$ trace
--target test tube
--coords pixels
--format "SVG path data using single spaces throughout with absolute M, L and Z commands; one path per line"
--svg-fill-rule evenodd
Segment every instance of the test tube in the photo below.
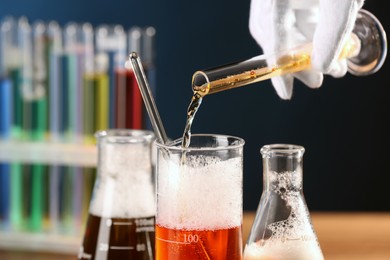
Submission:
M 195 72 L 193 76 L 192 87 L 193 90 L 203 96 L 265 80 L 277 76 L 309 69 L 311 66 L 311 60 L 312 44 L 309 43 L 291 50 L 286 51 L 269 55 L 262 55 L 243 61 Z M 350 37 L 344 45 L 339 55 L 340 58 L 347 58 L 348 64 L 348 71 L 352 74 L 358 76 L 370 75 L 378 71 L 383 64 L 387 54 L 387 41 L 386 34 L 381 24 L 375 16 L 362 8 L 358 14 L 353 31 Z
M 71 22 L 66 24 L 64 28 L 64 48 L 65 54 L 67 58 L 67 67 L 66 74 L 63 76 L 67 78 L 67 84 L 66 88 L 68 92 L 68 100 L 69 134 L 69 140 L 73 142 L 78 140 L 81 133 L 81 124 L 82 120 L 81 105 L 82 96 L 81 85 L 79 74 L 83 74 L 84 73 L 80 70 L 84 69 L 79 65 L 80 55 L 80 46 L 78 34 L 79 26 L 76 22 Z
M 116 79 L 116 88 L 115 90 L 117 99 L 116 106 L 116 124 L 118 128 L 137 129 L 141 129 L 143 126 L 143 107 L 142 98 L 133 70 L 130 68 L 124 68 L 125 60 L 124 58 L 122 61 L 122 66 L 118 66 L 115 71 Z M 129 53 L 133 51 L 137 52 L 141 52 L 141 45 L 142 29 L 137 26 L 133 26 L 128 31 L 127 36 L 127 49 Z
M 6 58 L 5 60 L 6 52 L 6 33 L 8 29 L 7 24 L 2 21 L 0 24 L 0 141 L 7 141 L 10 139 L 11 125 L 11 118 L 12 108 L 11 110 L 12 102 L 12 83 L 8 76 L 8 73 L 6 69 Z M 0 229 L 8 229 L 9 223 L 9 213 L 10 207 L 9 203 L 10 195 L 9 183 L 10 179 L 10 164 L 6 162 L 0 162 Z
M 29 128 L 29 124 L 30 118 L 25 114 L 30 96 L 31 90 L 31 52 L 31 29 L 28 21 L 26 17 L 21 17 L 14 21 L 12 17 L 8 21 L 11 30 L 9 32 L 10 39 L 7 51 L 7 59 L 13 60 L 8 65 L 9 70 L 13 84 L 13 117 L 12 122 L 13 128 L 11 134 L 14 139 L 21 139 L 26 137 L 25 133 Z M 29 167 L 25 167 L 21 162 L 14 162 L 11 164 L 10 195 L 10 221 L 11 225 L 14 230 L 23 230 L 27 228 L 27 219 L 28 211 L 27 206 L 30 199 L 27 193 L 27 187 L 24 187 L 23 183 L 28 183 L 29 175 Z
M 94 135 L 96 111 L 94 104 L 96 90 L 95 81 L 96 76 L 94 70 L 94 29 L 91 23 L 82 23 L 80 26 L 80 43 L 82 54 L 81 70 L 83 74 L 81 75 L 82 81 L 82 89 L 81 93 L 82 99 L 82 111 L 83 123 L 82 127 L 83 143 L 86 142 L 90 144 L 94 142 Z M 96 169 L 91 167 L 87 168 L 83 167 L 82 170 L 82 186 L 80 202 L 81 202 L 81 210 L 80 215 L 81 219 L 81 223 L 85 223 L 88 216 L 88 210 L 94 182 L 95 181 Z M 105 100 L 108 100 L 107 96 Z
M 62 29 L 56 21 L 50 21 L 47 26 L 47 36 L 49 39 L 50 45 L 48 49 L 49 67 L 49 94 L 49 127 L 50 135 L 49 137 L 51 141 L 60 141 L 60 124 L 61 118 L 60 107 L 60 97 L 59 93 L 60 89 L 60 58 L 62 50 Z
M 107 55 L 102 52 L 98 54 L 95 53 L 94 42 L 95 31 L 93 27 L 90 23 L 84 23 L 81 27 L 82 36 L 81 37 L 83 46 L 84 56 L 83 67 L 84 65 L 83 86 L 83 116 L 84 120 L 83 129 L 84 143 L 90 145 L 95 144 L 95 135 L 96 129 L 108 129 L 109 92 L 108 69 L 108 62 Z M 96 174 L 96 168 L 89 167 L 83 169 L 82 219 L 86 221 L 88 214 L 88 210 Z
M 22 16 L 19 20 L 19 31 L 20 43 L 22 59 L 22 72 L 21 83 L 23 110 L 23 120 L 22 125 L 23 131 L 23 135 L 22 135 L 24 139 L 30 140 L 32 136 L 32 103 L 35 97 L 34 95 L 33 80 L 33 56 L 32 33 L 32 28 L 27 18 Z
M 74 73 L 76 70 L 75 54 L 72 52 L 74 47 L 72 37 L 75 37 L 76 33 L 72 21 L 64 26 L 62 31 L 63 35 L 63 47 L 60 62 L 60 73 L 61 85 L 59 89 L 60 93 L 59 95 L 61 99 L 60 106 L 61 104 L 61 124 L 60 128 L 61 138 L 63 142 L 73 142 L 75 122 L 73 113 L 75 112 L 74 107 L 75 106 L 73 97 L 75 96 L 75 77 Z M 58 188 L 59 196 L 59 225 L 60 231 L 67 234 L 71 233 L 73 225 L 72 195 L 73 191 L 72 184 L 72 178 L 73 174 L 69 165 L 64 165 L 60 167 Z
M 4 65 L 5 69 L 8 73 L 13 86 L 12 87 L 12 112 L 13 110 L 11 121 L 12 126 L 11 129 L 11 138 L 16 139 L 20 139 L 22 135 L 23 105 L 22 107 L 21 81 L 22 63 L 21 46 L 20 48 L 21 43 L 18 31 L 19 31 L 19 28 L 17 19 L 11 16 L 8 16 L 4 18 L 2 25 L 3 29 L 2 36 L 3 34 L 4 61 Z
M 141 56 L 144 64 L 145 72 L 147 76 L 151 91 L 154 97 L 157 97 L 156 75 L 155 58 L 155 44 L 156 30 L 153 26 L 149 26 L 143 29 L 143 36 Z M 145 111 L 144 113 L 143 124 L 146 129 L 153 129 L 151 122 Z
M 31 121 L 30 133 L 29 135 L 31 140 L 36 141 L 44 141 L 47 135 L 47 110 L 48 101 L 47 92 L 48 86 L 47 82 L 48 74 L 47 75 L 48 69 L 47 54 L 46 50 L 47 46 L 46 29 L 46 24 L 41 21 L 36 21 L 32 26 L 32 48 L 29 56 L 31 67 L 27 69 L 29 74 L 31 69 L 31 99 L 29 103 L 29 111 L 26 110 L 25 113 Z M 31 203 L 30 228 L 35 231 L 40 231 L 47 222 L 48 213 L 45 209 L 48 202 L 48 195 L 44 186 L 48 181 L 48 167 L 42 164 L 33 164 L 29 166 L 31 173 Z
M 203 96 L 243 86 L 257 82 L 269 79 L 273 77 L 308 69 L 310 68 L 310 59 L 311 45 L 306 45 L 304 46 L 287 52 L 277 54 L 275 57 L 269 57 L 265 55 L 257 56 L 250 59 L 214 68 L 204 70 L 196 71 L 193 76 L 192 81 L 192 87 L 193 91 L 198 93 Z M 276 60 L 274 64 L 269 65 L 268 60 Z
M 99 56 L 103 53 L 108 56 L 108 67 L 109 89 L 109 127 L 111 128 L 116 126 L 116 122 L 115 107 L 117 101 L 117 97 L 115 91 L 115 70 L 119 67 L 124 67 L 124 61 L 126 58 L 126 35 L 122 25 L 107 25 L 103 24 L 96 28 L 96 49 Z M 97 130 L 103 130 L 102 128 Z
M 64 83 L 62 92 L 66 92 L 67 98 L 63 107 L 66 111 L 65 115 L 67 118 L 68 125 L 65 140 L 68 142 L 82 142 L 82 98 L 82 76 L 84 67 L 82 66 L 83 56 L 81 37 L 81 29 L 79 24 L 75 22 L 70 22 L 65 25 L 63 30 L 64 50 L 62 75 L 61 76 Z M 61 166 L 60 183 L 61 187 L 60 192 L 60 218 L 63 231 L 67 233 L 74 233 L 80 230 L 82 206 L 82 196 L 83 174 L 81 167 L 73 166 Z
M 42 57 L 40 52 L 41 44 L 40 40 L 35 40 L 35 36 L 41 37 L 45 30 L 44 25 L 38 22 L 33 29 L 26 17 L 21 17 L 18 22 L 20 43 L 22 58 L 22 73 L 21 82 L 23 106 L 23 138 L 27 140 L 42 140 L 46 129 L 45 125 L 46 113 L 45 108 L 46 104 L 44 86 L 34 78 L 35 57 L 39 63 Z M 43 223 L 43 208 L 44 204 L 43 173 L 43 165 L 26 163 L 22 167 L 22 173 L 23 197 L 22 202 L 24 205 L 24 213 L 27 218 L 25 226 L 28 230 L 37 231 L 41 230 Z M 41 80 L 44 76 L 44 72 L 38 71 L 42 68 L 37 68 L 37 77 Z
M 29 59 L 28 47 L 31 47 L 31 42 L 29 37 L 31 32 L 27 19 L 21 16 L 18 20 L 10 16 L 4 19 L 2 25 L 2 30 L 4 57 L 4 69 L 9 74 L 12 85 L 12 98 L 11 139 L 21 139 L 23 136 L 23 130 L 26 126 L 24 112 L 26 90 L 31 87 L 28 67 Z M 9 205 L 10 213 L 9 213 L 11 228 L 15 230 L 23 230 L 26 226 L 25 218 L 27 211 L 26 206 L 28 197 L 23 186 L 24 180 L 30 176 L 24 173 L 23 165 L 17 161 L 13 161 L 10 166 L 10 196 Z
M 61 119 L 60 106 L 60 94 L 59 96 L 60 88 L 60 60 L 62 49 L 62 29 L 56 21 L 50 21 L 47 26 L 47 36 L 49 39 L 50 44 L 48 49 L 49 65 L 49 118 L 49 140 L 52 142 L 59 142 L 60 138 L 60 123 Z M 59 193 L 58 188 L 60 177 L 60 166 L 53 164 L 49 166 L 49 190 L 50 196 L 49 207 L 49 211 L 51 230 L 54 231 L 58 230 L 59 226 Z
M 89 23 L 85 22 L 76 25 L 76 29 L 77 33 L 73 43 L 75 47 L 74 50 L 77 56 L 77 98 L 78 106 L 76 113 L 79 114 L 77 122 L 78 127 L 74 130 L 83 137 L 74 141 L 81 140 L 84 144 L 86 132 L 92 140 L 97 123 L 96 112 L 98 108 L 95 100 L 97 97 L 96 93 L 98 89 L 94 83 L 95 76 L 94 71 L 94 33 L 93 26 Z M 75 221 L 75 231 L 82 231 L 81 227 L 88 214 L 88 205 L 92 191 L 92 187 L 94 179 L 93 168 L 71 167 L 73 174 L 73 218 Z M 104 110 L 109 108 L 102 105 Z M 91 92 L 86 91 L 87 88 Z M 105 98 L 107 100 L 107 92 Z M 107 123 L 107 116 L 105 120 Z M 90 79 L 92 79 L 92 85 Z
M 32 32 L 33 34 L 33 89 L 32 116 L 33 120 L 32 133 L 32 138 L 35 140 L 42 140 L 46 139 L 47 135 L 48 126 L 47 125 L 48 113 L 47 109 L 48 103 L 48 62 L 47 51 L 48 45 L 47 38 L 46 25 L 43 21 L 38 21 L 33 24 Z
M 83 119 L 84 117 L 83 125 L 83 129 L 84 143 L 90 144 L 94 144 L 94 134 L 96 127 L 96 113 L 95 98 L 97 90 L 94 63 L 95 63 L 94 44 L 93 40 L 94 34 L 93 28 L 91 24 L 84 24 L 82 27 L 83 40 L 84 60 L 83 92 Z M 104 106 L 106 104 L 100 104 Z M 108 96 L 107 99 L 108 102 Z
M 0 140 L 6 140 L 10 138 L 11 124 L 11 112 L 12 114 L 11 105 L 11 100 L 12 96 L 11 93 L 12 83 L 9 78 L 8 72 L 6 68 L 6 51 L 7 47 L 6 38 L 7 38 L 6 33 L 8 29 L 6 23 L 2 22 L 0 24 L 0 94 L 0 100 L 1 98 L 0 104 L 1 108 L 0 117 Z
M 96 95 L 94 101 L 94 108 L 96 121 L 94 127 L 95 131 L 102 129 L 107 129 L 110 127 L 109 122 L 110 116 L 109 112 L 109 108 L 112 101 L 107 99 L 110 93 L 109 79 L 109 75 L 106 73 L 109 69 L 109 65 L 108 56 L 104 53 L 100 53 L 95 56 L 95 85 L 96 91 L 95 89 Z

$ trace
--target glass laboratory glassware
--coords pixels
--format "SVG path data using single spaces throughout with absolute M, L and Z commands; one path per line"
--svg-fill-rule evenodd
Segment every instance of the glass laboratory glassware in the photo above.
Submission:
M 143 129 L 143 120 L 144 114 L 142 97 L 133 70 L 124 66 L 126 58 L 126 55 L 121 55 L 121 61 L 115 69 L 115 95 L 116 99 L 115 110 L 115 121 L 116 127 L 120 128 Z M 127 51 L 136 51 L 140 53 L 142 41 L 142 29 L 137 26 L 132 26 L 127 33 Z
M 153 132 L 145 130 L 112 129 L 104 131 L 99 131 L 95 134 L 98 144 L 98 155 L 97 176 L 90 205 L 88 218 L 82 246 L 80 248 L 78 259 L 135 259 L 150 260 L 154 259 L 155 237 L 155 213 L 156 209 L 155 190 L 152 162 L 152 145 L 155 137 Z
M 247 260 L 255 259 L 259 260 L 263 259 L 284 260 L 323 260 L 324 258 L 314 229 L 311 220 L 308 208 L 303 193 L 303 156 L 305 149 L 301 146 L 289 144 L 273 144 L 263 146 L 261 149 L 263 164 L 263 191 L 256 214 L 244 251 L 244 259 Z
M 156 225 L 156 259 L 189 259 L 194 260 L 199 259 L 203 260 L 210 259 L 242 259 L 242 232 L 243 196 L 242 192 L 243 152 L 244 140 L 239 137 L 209 134 L 197 134 L 192 136 L 190 147 L 182 147 L 182 140 L 178 139 L 166 145 L 156 140 L 157 150 L 157 202 Z
M 192 90 L 202 96 L 203 96 L 269 79 L 273 77 L 305 70 L 310 69 L 310 59 L 312 48 L 311 42 L 291 50 L 274 54 L 257 56 L 250 59 L 205 70 L 196 71 L 193 76 L 192 83 Z M 387 41 L 386 34 L 379 20 L 371 13 L 362 8 L 358 13 L 354 28 L 350 38 L 344 46 L 340 54 L 340 58 L 347 58 L 348 70 L 351 74 L 358 76 L 363 76 L 372 74 L 378 71 L 382 66 L 387 55 Z M 273 60 L 275 63 L 268 63 Z
M 122 25 L 116 24 L 108 25 L 110 24 L 102 24 L 97 26 L 95 30 L 95 34 L 96 52 L 98 57 L 105 57 L 108 61 L 108 67 L 107 74 L 109 82 L 109 102 L 108 107 L 109 115 L 108 122 L 110 128 L 119 128 L 116 123 L 116 117 L 115 113 L 117 112 L 115 106 L 117 103 L 117 89 L 115 85 L 116 81 L 115 69 L 122 68 L 126 58 L 126 50 L 127 44 L 126 37 L 126 33 Z

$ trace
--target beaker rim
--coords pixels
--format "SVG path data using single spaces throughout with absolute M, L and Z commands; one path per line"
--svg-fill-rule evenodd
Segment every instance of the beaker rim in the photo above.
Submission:
M 271 144 L 265 145 L 260 149 L 260 153 L 265 157 L 269 156 L 286 155 L 294 155 L 301 156 L 304 154 L 305 150 L 304 146 L 293 144 L 278 143 L 276 144 Z
M 216 134 L 192 134 L 191 137 L 190 147 L 181 147 L 182 141 L 182 137 L 169 142 L 166 144 L 161 143 L 158 139 L 154 140 L 157 147 L 169 150 L 180 151 L 210 151 L 227 150 L 240 148 L 244 146 L 245 142 L 243 138 L 235 136 L 230 135 Z M 216 146 L 191 146 L 195 140 L 200 138 L 204 139 L 209 138 L 213 140 L 219 141 Z
M 128 142 L 126 143 L 133 142 L 131 143 L 138 142 L 142 142 L 146 140 L 153 140 L 155 137 L 154 132 L 149 130 L 137 129 L 123 129 L 120 128 L 116 129 L 112 129 L 100 130 L 96 132 L 95 133 L 95 138 L 98 140 L 109 137 L 118 138 L 120 138 L 121 142 Z

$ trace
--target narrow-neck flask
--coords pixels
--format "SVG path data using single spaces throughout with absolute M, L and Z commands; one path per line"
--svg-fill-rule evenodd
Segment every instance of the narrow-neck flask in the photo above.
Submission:
M 263 163 L 263 190 L 255 217 L 244 251 L 244 259 L 248 260 L 252 259 L 297 260 L 323 260 L 324 258 L 313 226 L 311 221 L 310 214 L 303 193 L 303 155 L 305 150 L 302 146 L 287 144 L 273 144 L 262 146 L 261 151 Z
M 98 149 L 98 156 L 97 175 L 89 208 L 89 213 L 82 245 L 80 249 L 78 259 L 93 259 L 106 260 L 111 259 L 116 260 L 121 259 L 154 260 L 155 220 L 156 204 L 152 157 L 152 146 L 154 139 L 154 132 L 143 130 L 112 129 L 105 131 L 100 131 L 96 133 Z

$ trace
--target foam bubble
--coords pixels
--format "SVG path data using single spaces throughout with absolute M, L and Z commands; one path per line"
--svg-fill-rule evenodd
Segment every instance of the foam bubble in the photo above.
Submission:
M 152 170 L 150 158 L 150 150 L 145 148 L 142 144 L 126 144 L 102 143 L 98 172 L 98 177 L 94 187 L 93 196 L 90 208 L 90 213 L 99 216 L 107 217 L 130 218 L 135 218 L 155 215 L 156 206 L 155 205 L 155 196 L 154 185 L 152 181 Z
M 271 236 L 266 240 L 261 240 L 248 244 L 244 251 L 244 260 L 258 259 L 289 260 L 320 260 L 324 259 L 313 227 L 311 223 L 309 212 L 303 197 L 302 190 L 302 173 L 298 171 L 292 171 L 290 172 L 269 172 L 270 189 L 282 199 L 291 210 L 289 217 L 287 219 L 268 224 L 266 228 L 272 232 Z
M 276 241 L 267 241 L 262 243 L 256 242 L 247 245 L 244 251 L 244 260 L 261 260 L 259 259 L 268 260 L 323 260 L 324 258 L 321 251 L 317 241 L 315 240 L 309 240 L 305 241 L 297 240 L 293 240 L 283 241 L 280 240 Z
M 291 207 L 291 212 L 288 218 L 268 225 L 267 228 L 272 231 L 271 239 L 299 238 L 312 239 L 317 239 L 311 222 L 309 212 L 301 192 L 302 190 L 302 180 L 301 173 L 296 171 L 291 172 L 270 172 L 269 176 L 272 190 L 276 192 L 280 197 L 281 199 L 285 201 L 287 206 Z
M 186 155 L 186 159 L 185 164 L 175 163 L 173 159 L 160 158 L 158 173 L 158 210 L 157 223 L 170 228 L 195 230 L 196 229 L 206 229 L 210 230 L 222 228 L 227 228 L 240 226 L 242 222 L 242 159 L 238 157 L 222 161 L 221 159 L 210 156 L 200 156 Z

